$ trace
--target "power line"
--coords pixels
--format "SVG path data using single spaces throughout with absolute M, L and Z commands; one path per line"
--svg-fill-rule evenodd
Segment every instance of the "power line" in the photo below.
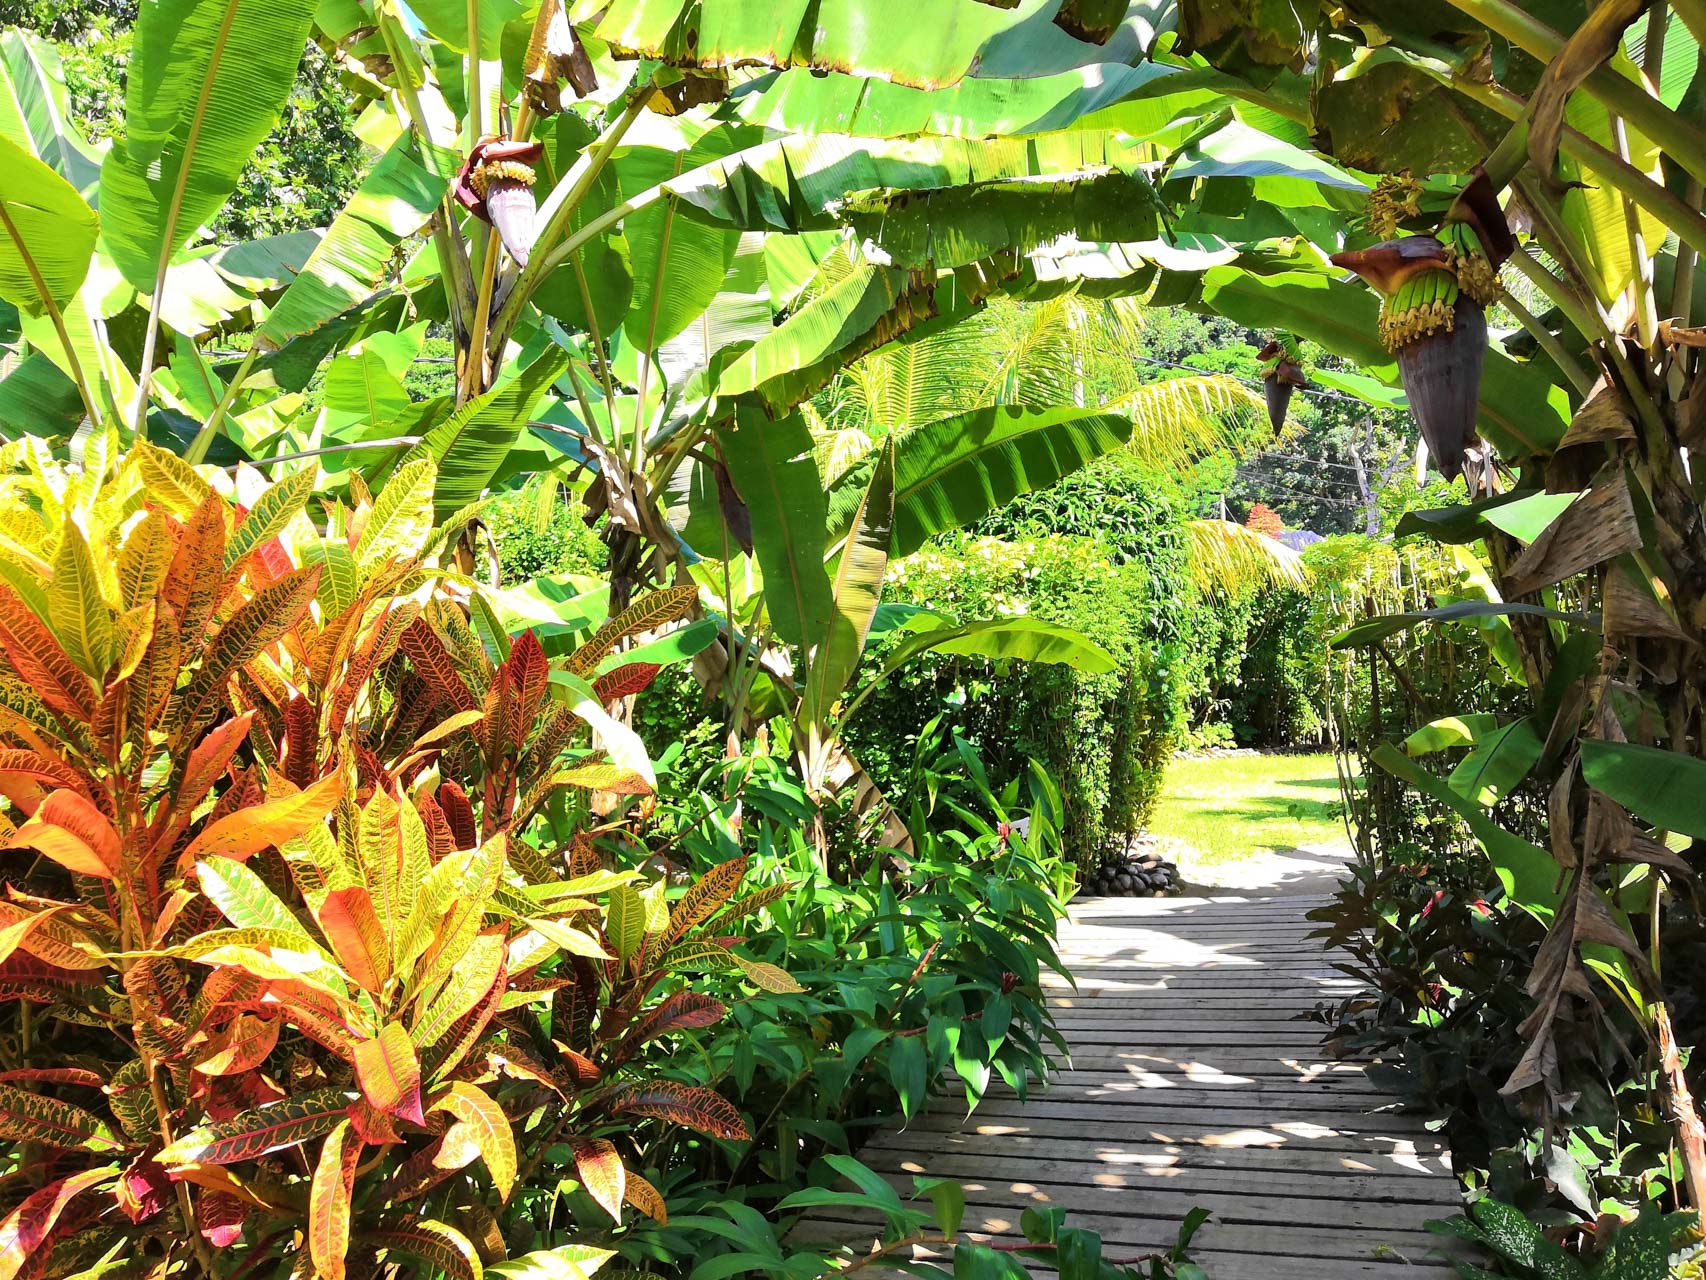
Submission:
M 1251 459 L 1261 461 L 1272 459 L 1280 459 L 1315 467 L 1340 469 L 1355 473 L 1359 469 L 1352 465 L 1272 450 L 1263 450 L 1250 455 Z

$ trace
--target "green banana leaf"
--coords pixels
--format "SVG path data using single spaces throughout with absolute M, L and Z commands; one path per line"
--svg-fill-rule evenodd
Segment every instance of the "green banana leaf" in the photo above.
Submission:
M 395 143 L 369 174 L 348 205 L 333 222 L 258 330 L 255 341 L 264 350 L 274 350 L 292 339 L 320 328 L 368 298 L 386 277 L 396 246 L 419 231 L 443 198 L 448 183 L 423 161 L 419 148 L 406 137 Z
M 160 265 L 225 205 L 244 167 L 273 128 L 293 86 L 315 8 L 313 0 L 159 0 L 141 7 L 127 70 L 124 135 L 116 141 L 102 164 L 101 195 L 104 239 L 123 276 L 142 293 L 153 293 Z
M 1706 761 L 1680 752 L 1634 744 L 1584 738 L 1581 743 L 1582 774 L 1589 785 L 1656 827 L 1706 840 Z
M 60 56 L 53 44 L 22 29 L 0 31 L 0 134 L 41 159 L 88 200 L 98 186 L 102 152 L 83 137 L 72 118 Z
M 894 531 L 891 555 L 910 555 L 932 535 L 976 521 L 1021 494 L 1047 486 L 1094 459 L 1124 446 L 1131 438 L 1133 423 L 1125 416 L 1076 408 L 1026 409 L 1013 406 L 989 406 L 934 422 L 903 435 L 897 443 Z M 857 468 L 831 494 L 829 531 L 836 541 L 847 535 L 864 481 Z
M 470 402 L 435 427 L 399 461 L 395 470 L 426 457 L 435 460 L 437 483 L 434 493 L 435 518 L 440 520 L 480 499 L 531 417 L 534 407 L 567 366 L 567 355 L 554 348 L 534 360 L 508 382 Z
M 86 277 L 98 232 L 97 217 L 70 182 L 7 136 L 0 136 L 0 171 L 7 175 L 0 191 L 0 298 L 17 306 L 26 316 L 40 316 L 50 308 L 61 311 L 73 300 Z
M 736 488 L 750 511 L 756 557 L 763 574 L 766 606 L 777 637 L 804 651 L 824 640 L 835 611 L 830 579 L 825 568 L 825 496 L 813 453 L 813 441 L 802 417 L 797 413 L 771 422 L 756 408 L 743 406 L 737 413 L 735 427 L 719 429 L 717 440 Z

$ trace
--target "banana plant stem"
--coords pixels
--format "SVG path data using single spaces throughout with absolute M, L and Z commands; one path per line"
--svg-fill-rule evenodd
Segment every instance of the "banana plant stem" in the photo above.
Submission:
M 261 352 L 259 345 L 253 342 L 236 370 L 209 419 L 201 427 L 184 454 L 185 460 L 193 465 L 203 462 L 213 440 L 218 435 L 241 388 Z
M 1706 135 L 1674 113 L 1641 86 L 1603 65 L 1590 74 L 1585 83 L 1586 90 L 1611 112 L 1622 115 L 1692 175 L 1706 180 Z M 1542 62 L 1550 62 L 1564 46 L 1566 37 L 1507 0 L 1447 0 L 1452 5 Z
M 61 308 L 55 303 L 36 262 L 27 245 L 7 211 L 4 204 L 0 202 L 0 222 L 12 243 L 16 245 L 36 291 L 52 323 L 66 357 L 72 379 L 76 386 L 92 425 L 99 428 L 101 421 L 99 412 L 65 325 Z
M 1665 222 L 1681 240 L 1698 248 L 1706 248 L 1706 217 L 1664 186 L 1568 125 L 1561 136 L 1561 152 L 1589 168 L 1607 184 Z M 1466 97 L 1514 121 L 1522 121 L 1520 147 L 1526 159 L 1526 102 L 1519 96 L 1499 86 L 1484 84 L 1458 76 L 1441 81 Z M 1490 158 L 1485 167 L 1497 186 L 1509 185 L 1499 181 Z M 1517 130 L 1513 130 L 1494 152 L 1507 145 Z
M 469 328 L 468 355 L 463 377 L 459 380 L 456 401 L 458 407 L 487 390 L 487 350 L 491 302 L 501 244 L 500 240 L 483 227 L 484 252 L 479 255 L 481 275 Z
M 1592 391 L 1594 377 L 1562 345 L 1540 320 L 1507 293 L 1500 301 L 1513 314 L 1570 381 L 1578 393 L 1584 397 Z
M 625 109 L 576 165 L 561 181 L 570 183 L 539 234 L 527 266 L 520 272 L 512 292 L 492 324 L 493 343 L 505 343 L 536 285 L 571 252 L 592 237 L 585 232 L 597 223 L 593 236 L 621 219 L 603 216 L 559 244 L 574 214 L 615 149 L 644 108 L 650 89 L 649 81 L 636 86 Z M 548 206 L 556 195 L 555 190 L 546 202 Z

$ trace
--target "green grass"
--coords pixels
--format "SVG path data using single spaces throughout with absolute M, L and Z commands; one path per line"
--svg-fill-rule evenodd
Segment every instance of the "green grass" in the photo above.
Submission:
M 1149 829 L 1164 842 L 1191 846 L 1195 865 L 1210 866 L 1242 859 L 1261 851 L 1323 845 L 1343 841 L 1342 807 L 1333 757 L 1329 754 L 1302 755 L 1238 755 L 1175 759 L 1169 764 L 1162 797 Z

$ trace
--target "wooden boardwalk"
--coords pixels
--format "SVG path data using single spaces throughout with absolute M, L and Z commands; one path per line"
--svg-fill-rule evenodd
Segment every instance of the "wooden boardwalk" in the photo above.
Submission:
M 1455 1213 L 1459 1195 L 1442 1145 L 1418 1118 L 1375 1109 L 1389 1104 L 1358 1066 L 1322 1056 L 1320 1025 L 1296 1017 L 1355 985 L 1332 968 L 1303 915 L 1325 896 L 1265 896 L 1161 899 L 1091 899 L 1075 904 L 1061 934 L 1063 960 L 1077 978 L 1077 991 L 1056 979 L 1053 1005 L 1072 1054 L 1070 1066 L 1024 1103 L 997 1084 L 969 1120 L 948 1094 L 907 1128 L 875 1137 L 860 1157 L 909 1195 L 914 1174 L 951 1177 L 967 1188 L 966 1230 L 976 1238 L 1016 1238 L 1024 1207 L 1064 1205 L 1072 1222 L 1102 1233 L 1106 1257 L 1123 1258 L 1170 1245 L 1182 1216 L 1198 1204 L 1214 1211 L 1191 1250 L 1213 1280 L 1312 1280 L 1450 1273 L 1423 1224 Z M 871 1242 L 870 1224 L 829 1214 L 802 1225 L 801 1236 Z

